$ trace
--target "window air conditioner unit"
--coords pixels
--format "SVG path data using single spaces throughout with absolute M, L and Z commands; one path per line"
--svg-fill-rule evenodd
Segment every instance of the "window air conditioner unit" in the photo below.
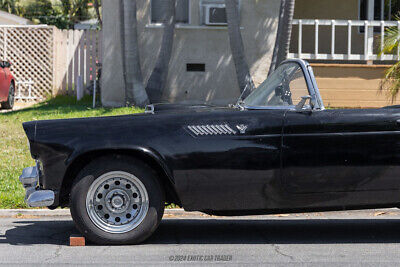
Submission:
M 227 20 L 225 4 L 208 4 L 204 5 L 204 24 L 212 26 L 213 25 L 227 25 Z

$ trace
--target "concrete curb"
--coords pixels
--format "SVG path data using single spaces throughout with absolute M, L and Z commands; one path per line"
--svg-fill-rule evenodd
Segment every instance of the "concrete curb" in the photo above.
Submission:
M 68 209 L 57 209 L 53 210 L 45 209 L 0 209 L 0 217 L 5 217 L 28 216 L 47 216 L 51 217 L 60 216 L 70 216 L 70 210 Z M 200 213 L 195 212 L 186 212 L 182 209 L 165 209 L 164 216 L 186 216 L 198 214 Z
M 270 218 L 288 217 L 292 218 L 296 218 L 300 216 L 324 218 L 334 218 L 344 216 L 348 216 L 350 213 L 353 217 L 356 216 L 367 216 L 373 218 L 389 216 L 400 216 L 400 209 L 396 208 L 390 208 L 388 209 L 378 209 L 364 210 L 342 211 L 333 211 L 325 212 L 290 214 L 280 214 L 264 215 Z M 67 207 L 66 209 L 57 209 L 53 210 L 45 209 L 0 209 L 0 218 L 20 218 L 43 217 L 70 217 L 70 211 Z M 220 217 L 218 216 L 210 216 L 200 212 L 187 212 L 182 209 L 165 209 L 164 214 L 164 218 L 184 217 L 188 218 L 211 217 Z

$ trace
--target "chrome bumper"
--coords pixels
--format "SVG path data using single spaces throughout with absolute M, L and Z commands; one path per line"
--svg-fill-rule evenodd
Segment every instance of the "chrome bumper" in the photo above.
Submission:
M 34 166 L 23 169 L 22 175 L 18 178 L 23 185 L 26 191 L 25 202 L 31 207 L 41 207 L 50 206 L 54 203 L 55 195 L 53 191 L 49 190 L 44 190 L 38 189 L 39 177 L 39 171 L 37 166 Z

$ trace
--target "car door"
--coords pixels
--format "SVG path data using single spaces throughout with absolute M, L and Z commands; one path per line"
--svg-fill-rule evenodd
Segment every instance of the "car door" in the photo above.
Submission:
M 0 102 L 6 101 L 8 99 L 9 87 L 7 84 L 6 73 L 3 67 L 0 67 Z
M 386 109 L 360 109 L 356 110 L 327 110 L 311 112 L 288 111 L 285 117 L 283 138 L 282 165 L 282 175 L 285 186 L 288 191 L 294 193 L 346 192 L 357 191 L 370 191 L 400 189 L 400 181 L 397 176 L 400 172 L 398 156 L 400 149 L 397 144 L 399 137 L 397 121 L 399 117 L 398 113 L 390 112 Z
M 283 64 L 240 104 L 241 109 L 223 110 L 210 113 L 200 113 L 192 117 L 186 129 L 191 135 L 184 134 L 179 137 L 179 142 L 187 144 L 181 148 L 172 144 L 161 154 L 166 154 L 174 150 L 174 155 L 165 157 L 174 159 L 170 165 L 175 166 L 175 174 L 177 190 L 186 209 L 191 210 L 259 210 L 276 208 L 281 199 L 282 187 L 281 181 L 282 133 L 284 118 L 286 113 L 302 101 L 303 96 L 312 99 L 310 103 L 318 110 L 319 104 L 316 93 L 308 91 L 308 83 L 312 84 L 305 61 L 293 60 Z M 233 130 L 228 134 L 218 134 L 217 127 L 228 127 Z
M 280 184 L 280 173 L 281 141 L 283 121 L 285 110 L 280 109 L 262 110 L 252 110 L 226 109 L 227 110 L 205 112 L 191 115 L 190 121 L 182 130 L 182 134 L 170 136 L 168 142 L 152 140 L 152 145 L 157 147 L 160 152 L 168 160 L 168 165 L 173 166 L 176 189 L 186 210 L 248 210 L 267 209 L 271 195 L 268 190 L 275 188 Z M 175 144 L 185 144 L 180 146 Z
M 290 87 L 294 99 L 306 93 L 305 85 L 311 95 L 315 93 L 316 98 L 320 104 L 318 108 L 311 107 L 291 109 L 286 112 L 284 121 L 282 145 L 282 179 L 285 190 L 291 193 L 313 193 L 363 191 L 391 190 L 400 188 L 400 179 L 398 179 L 400 146 L 398 147 L 400 114 L 389 109 L 336 109 L 325 110 L 323 106 L 311 67 L 307 67 L 309 72 L 305 72 L 305 79 L 300 78 L 291 82 Z

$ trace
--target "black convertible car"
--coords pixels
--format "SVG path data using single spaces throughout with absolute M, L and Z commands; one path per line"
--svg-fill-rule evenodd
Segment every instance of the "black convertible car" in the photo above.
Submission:
M 246 98 L 229 107 L 176 105 L 162 104 L 148 106 L 144 114 L 108 117 L 26 122 L 23 126 L 28 137 L 32 156 L 37 162 L 36 166 L 24 169 L 20 179 L 26 189 L 26 201 L 31 207 L 46 206 L 52 208 L 69 206 L 77 228 L 92 242 L 104 244 L 141 243 L 155 231 L 163 215 L 165 203 L 175 203 L 186 210 L 218 215 L 241 215 L 393 207 L 400 206 L 400 109 L 396 106 L 377 109 L 325 109 L 311 68 L 305 61 L 288 59 L 271 76 Z

